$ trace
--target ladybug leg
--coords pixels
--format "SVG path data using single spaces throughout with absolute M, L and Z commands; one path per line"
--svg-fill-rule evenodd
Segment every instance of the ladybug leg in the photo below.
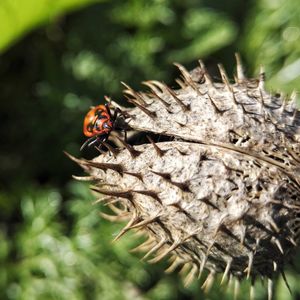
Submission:
M 112 115 L 109 107 L 110 103 L 111 102 L 107 103 L 106 102 L 105 106 L 110 117 L 112 120 Z M 114 116 L 115 118 L 115 114 L 114 112 Z
M 115 110 L 113 118 L 115 120 L 117 116 L 117 115 L 121 115 L 126 118 L 130 117 L 130 116 L 126 111 L 122 111 L 121 109 L 117 107 Z
M 89 146 L 97 142 L 97 144 L 99 144 L 98 146 L 94 146 L 99 150 L 101 150 L 102 145 L 103 146 L 102 142 L 105 142 L 108 138 L 110 133 L 108 133 L 105 135 L 97 136 L 97 139 L 93 142 Z
M 119 114 L 125 117 L 128 117 L 128 113 L 127 113 L 123 111 L 119 108 L 117 107 L 114 112 L 114 114 L 112 119 L 114 122 Z M 125 129 L 121 130 L 124 132 L 124 140 L 127 144 L 127 130 Z
M 119 108 L 115 108 L 114 113 L 114 115 L 112 117 L 113 123 L 115 121 L 117 117 L 120 112 L 120 109 Z
M 86 146 L 90 147 L 95 144 L 99 143 L 101 141 L 106 141 L 108 136 L 108 134 L 104 136 L 94 136 L 86 140 L 81 147 L 80 150 L 81 152 Z M 101 145 L 100 146 L 101 148 Z
M 88 139 L 82 144 L 82 145 L 80 149 L 81 152 L 86 146 L 90 147 L 89 146 L 94 143 L 97 138 L 96 137 L 92 137 Z
M 97 137 L 87 145 L 89 146 L 87 147 L 90 147 L 95 144 L 97 144 L 99 142 L 99 138 Z
M 124 129 L 124 140 L 126 144 L 127 142 L 127 131 L 128 130 Z

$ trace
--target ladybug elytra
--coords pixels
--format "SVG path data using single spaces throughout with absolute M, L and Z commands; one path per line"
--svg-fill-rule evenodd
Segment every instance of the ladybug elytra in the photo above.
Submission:
M 108 106 L 106 105 L 99 105 L 95 107 L 94 107 L 89 111 L 85 117 L 83 127 L 83 131 L 84 135 L 88 137 L 92 137 L 98 135 L 103 135 L 108 134 L 111 130 L 113 126 L 112 117 Z
M 98 142 L 107 140 L 111 131 L 113 130 L 114 126 L 114 122 L 117 116 L 118 111 L 117 109 L 112 117 L 109 107 L 109 103 L 104 105 L 99 105 L 95 107 L 92 107 L 90 111 L 86 114 L 83 125 L 83 131 L 84 135 L 88 137 L 84 144 L 81 146 L 80 150 L 82 150 L 86 145 L 90 146 Z

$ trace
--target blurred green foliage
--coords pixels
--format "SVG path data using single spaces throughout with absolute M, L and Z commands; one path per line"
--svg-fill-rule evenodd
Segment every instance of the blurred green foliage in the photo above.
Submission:
M 93 3 L 100 2 L 99 0 L 55 0 L 51 1 L 43 0 L 28 0 L 24 1 L 20 0 L 2 0 L 0 3 L 0 26 L 1 30 L 0 41 L 0 53 L 7 48 L 10 44 L 14 42 L 21 36 L 29 32 L 32 28 L 48 22 L 62 14 L 72 10 L 78 9 L 83 6 Z
M 104 94 L 123 104 L 120 81 L 125 81 L 135 88 L 141 88 L 140 82 L 147 79 L 159 79 L 173 85 L 177 72 L 171 63 L 177 61 L 189 68 L 196 66 L 198 57 L 203 59 L 212 75 L 217 81 L 216 63 L 222 62 L 230 75 L 234 70 L 234 52 L 240 52 L 249 76 L 254 76 L 263 62 L 266 68 L 269 86 L 288 93 L 300 85 L 299 44 L 300 29 L 299 8 L 297 0 L 225 1 L 134 0 L 124 1 L 118 0 L 101 2 L 90 0 L 38 1 L 5 1 L 0 2 L 0 25 L 1 29 L 0 46 L 3 52 L 0 58 L 0 126 L 1 130 L 0 169 L 0 299 L 197 299 L 205 297 L 200 288 L 201 280 L 184 289 L 177 274 L 167 275 L 162 272 L 168 263 L 162 263 L 154 266 L 139 261 L 140 255 L 127 252 L 144 238 L 125 237 L 115 245 L 110 242 L 123 224 L 112 224 L 100 218 L 98 212 L 107 209 L 97 205 L 92 206 L 93 198 L 86 185 L 73 182 L 71 174 L 83 174 L 81 170 L 66 158 L 62 151 L 66 150 L 74 155 L 92 156 L 96 154 L 87 152 L 80 154 L 78 149 L 84 140 L 81 132 L 83 116 L 91 105 L 103 102 Z M 278 299 L 295 299 L 300 296 L 299 280 L 300 260 L 297 259 L 293 271 L 288 271 L 288 277 L 294 296 L 290 296 L 281 279 L 274 289 Z M 232 299 L 232 294 L 217 282 L 206 299 Z M 258 281 L 256 299 L 266 298 L 266 291 Z M 243 283 L 240 299 L 248 299 L 249 284 Z M 67 16 L 67 11 L 78 9 Z
M 257 1 L 257 3 L 250 12 L 244 31 L 244 36 L 241 40 L 241 44 L 243 51 L 254 68 L 257 72 L 261 64 L 265 65 L 270 87 L 277 87 L 286 91 L 290 91 L 299 87 L 300 81 L 300 30 L 299 23 L 300 7 L 298 1 L 270 0 Z

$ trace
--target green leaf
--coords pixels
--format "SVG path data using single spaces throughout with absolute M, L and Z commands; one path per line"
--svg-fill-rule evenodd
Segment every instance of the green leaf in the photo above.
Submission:
M 31 30 L 40 25 L 48 23 L 56 17 L 63 14 L 93 3 L 102 2 L 101 0 L 43 0 L 2 0 L 0 3 L 0 26 L 1 30 L 0 41 L 0 53 L 7 49 L 11 44 L 15 42 Z

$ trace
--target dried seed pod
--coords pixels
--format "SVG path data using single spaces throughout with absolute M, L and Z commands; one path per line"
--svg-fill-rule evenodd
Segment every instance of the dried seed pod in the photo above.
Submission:
M 115 216 L 107 218 L 114 220 L 129 220 L 116 239 L 132 229 L 141 231 L 149 236 L 149 240 L 139 248 L 148 251 L 143 258 L 150 258 L 150 262 L 156 262 L 170 255 L 173 263 L 167 270 L 171 271 L 181 265 L 186 276 L 185 283 L 188 284 L 205 269 L 211 271 L 202 287 L 208 289 L 211 285 L 215 274 L 223 273 L 222 283 L 227 276 L 238 279 L 249 278 L 253 283 L 258 276 L 268 279 L 268 292 L 271 299 L 272 279 L 283 272 L 285 264 L 292 259 L 299 242 L 300 190 L 300 114 L 293 102 L 286 101 L 281 97 L 273 96 L 264 90 L 264 77 L 262 72 L 258 80 L 245 79 L 238 56 L 236 83 L 231 84 L 222 66 L 219 66 L 223 83 L 213 83 L 202 62 L 199 68 L 189 73 L 184 67 L 177 65 L 182 74 L 181 89 L 175 91 L 158 81 L 148 81 L 144 83 L 151 89 L 150 93 L 136 92 L 127 86 L 125 92 L 136 107 L 128 110 L 128 124 L 135 130 L 175 137 L 177 141 L 158 142 L 149 137 L 149 143 L 137 146 L 126 145 L 113 154 L 105 153 L 91 161 L 74 159 L 91 175 L 95 183 L 92 189 L 108 198 L 103 199 L 112 207 Z

